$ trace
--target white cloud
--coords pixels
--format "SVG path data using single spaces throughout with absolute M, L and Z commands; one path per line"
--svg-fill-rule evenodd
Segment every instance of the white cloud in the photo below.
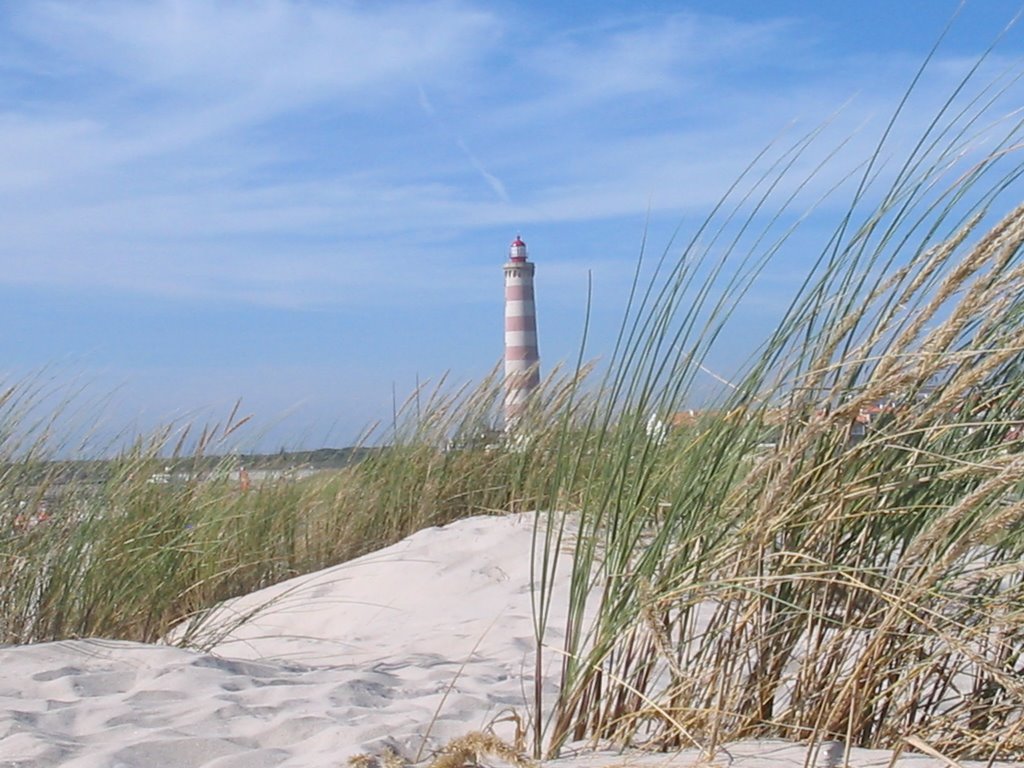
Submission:
M 752 23 L 693 15 L 602 20 L 589 28 L 514 36 L 515 21 L 461 2 L 356 4 L 255 0 L 68 3 L 63 1 L 28 4 L 15 16 L 16 54 L 0 59 L 0 68 L 39 80 L 35 98 L 8 102 L 0 122 L 5 161 L 0 188 L 0 279 L 13 282 L 61 283 L 176 296 L 218 297 L 272 304 L 425 301 L 443 290 L 442 278 L 430 273 L 419 293 L 403 292 L 404 276 L 427 253 L 443 266 L 471 248 L 465 236 L 483 229 L 605 220 L 653 212 L 704 214 L 762 146 L 794 119 L 809 130 L 864 85 L 828 136 L 802 159 L 779 194 L 786 193 L 843 137 L 854 134 L 853 158 L 865 157 L 877 132 L 854 133 L 868 117 L 885 119 L 914 63 L 895 59 L 849 67 L 820 53 L 818 68 L 790 22 Z M 964 63 L 943 61 L 922 89 L 923 108 L 907 114 L 915 134 Z M 824 173 L 808 195 L 822 192 L 852 167 L 842 160 Z M 786 76 L 777 82 L 759 79 L 758 68 L 768 57 Z M 471 291 L 485 278 L 459 277 Z
M 85 5 L 55 0 L 30 6 L 19 18 L 21 29 L 77 66 L 100 69 L 125 82 L 177 92 L 189 100 L 205 95 L 222 96 L 228 91 L 282 97 L 289 103 L 340 91 L 360 91 L 420 76 L 472 52 L 495 25 L 489 14 L 452 3 L 367 5 L 325 4 L 271 0 L 204 2 L 197 0 L 157 0 L 153 2 L 104 1 Z
M 446 78 L 477 54 L 497 23 L 491 15 L 452 2 L 364 7 L 270 0 L 207 3 L 197 0 L 111 1 L 83 4 L 55 0 L 28 5 L 15 15 L 14 30 L 34 55 L 23 53 L 0 62 L 0 70 L 38 79 L 38 93 L 1 117 L 0 139 L 31 137 L 34 144 L 73 154 L 77 161 L 59 166 L 69 171 L 84 165 L 108 166 L 191 149 L 317 105 L 361 115 L 403 99 L 408 89 L 424 78 Z M 24 163 L 37 159 L 30 150 Z
M 529 92 L 517 92 L 514 104 L 502 113 L 502 120 L 531 120 L 546 116 L 562 115 L 588 105 L 605 104 L 614 107 L 625 100 L 642 96 L 677 99 L 688 98 L 746 71 L 755 79 L 767 60 L 775 64 L 784 51 L 786 64 L 797 69 L 805 45 L 793 33 L 794 24 L 784 20 L 772 22 L 748 22 L 721 17 L 681 13 L 662 18 L 649 16 L 615 18 L 590 26 L 574 29 L 518 47 L 515 52 L 519 65 L 537 75 L 537 88 Z

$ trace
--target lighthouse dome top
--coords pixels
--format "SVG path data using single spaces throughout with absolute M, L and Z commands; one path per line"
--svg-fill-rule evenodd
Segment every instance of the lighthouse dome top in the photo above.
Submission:
M 526 244 L 518 234 L 510 246 L 510 261 L 521 262 L 526 261 Z

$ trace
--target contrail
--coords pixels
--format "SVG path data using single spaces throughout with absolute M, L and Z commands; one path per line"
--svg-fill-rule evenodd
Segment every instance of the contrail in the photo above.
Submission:
M 421 108 L 434 122 L 443 134 L 447 137 L 454 140 L 458 147 L 473 167 L 502 202 L 509 203 L 510 199 L 505 186 L 501 179 L 489 172 L 479 159 L 469 148 L 461 136 L 450 131 L 438 115 L 435 108 L 422 85 L 418 85 L 418 100 Z
M 501 200 L 507 204 L 510 200 L 503 182 L 497 177 L 488 171 L 465 144 L 461 137 L 457 137 L 457 144 L 471 163 Z

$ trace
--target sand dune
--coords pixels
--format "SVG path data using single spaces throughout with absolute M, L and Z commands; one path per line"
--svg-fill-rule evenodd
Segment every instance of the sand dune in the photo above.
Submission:
M 0 766 L 66 766 L 76 768 L 259 768 L 263 766 L 341 766 L 353 754 L 393 750 L 407 760 L 426 760 L 449 740 L 490 725 L 505 739 L 515 732 L 508 713 L 528 717 L 534 640 L 530 584 L 531 518 L 480 518 L 422 531 L 385 550 L 239 598 L 225 605 L 196 639 L 209 648 L 205 653 L 175 647 L 91 639 L 0 649 Z M 844 749 L 834 743 L 809 756 L 806 746 L 769 741 L 730 745 L 711 764 L 756 767 L 842 764 Z M 607 765 L 695 765 L 700 761 L 695 751 L 673 756 L 586 754 L 557 761 L 576 768 L 596 768 Z M 888 766 L 890 753 L 851 749 L 852 766 Z M 941 766 L 941 760 L 904 754 L 898 765 Z

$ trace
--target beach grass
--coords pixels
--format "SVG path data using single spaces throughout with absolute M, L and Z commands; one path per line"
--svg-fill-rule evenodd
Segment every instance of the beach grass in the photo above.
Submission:
M 766 217 L 764 203 L 782 187 L 810 189 L 821 166 L 791 180 L 793 163 L 808 147 L 801 138 L 766 166 L 755 163 L 689 241 L 661 260 L 653 281 L 638 285 L 588 423 L 589 439 L 571 446 L 555 481 L 582 494 L 569 513 L 539 519 L 537 655 L 561 658 L 560 693 L 548 703 L 537 686 L 534 711 L 552 713 L 534 722 L 535 756 L 554 756 L 569 742 L 707 750 L 741 738 L 772 737 L 895 749 L 921 745 L 953 758 L 1020 759 L 1024 752 L 1024 593 L 1022 589 L 1024 362 L 1024 207 L 1019 205 L 1020 123 L 1015 116 L 981 127 L 999 92 L 990 82 L 972 92 L 978 63 L 902 160 L 884 157 L 914 87 L 848 185 L 829 192 L 846 200 L 789 305 L 748 364 L 729 376 L 717 399 L 672 434 L 651 422 L 681 412 L 712 351 L 727 342 L 730 321 L 769 266 L 777 264 L 792 233 L 785 206 Z M 572 547 L 570 606 L 565 615 L 550 615 L 550 597 L 558 579 L 556 549 Z M 563 644 L 548 642 L 550 627 L 565 628 Z
M 184 641 L 199 633 L 204 616 L 221 601 L 385 547 L 418 530 L 474 515 L 529 511 L 553 504 L 547 466 L 556 434 L 522 442 L 509 451 L 500 432 L 492 430 L 502 383 L 496 373 L 476 387 L 451 390 L 443 381 L 410 397 L 374 447 L 363 447 L 360 459 L 341 469 L 305 473 L 282 470 L 242 483 L 242 465 L 232 443 L 243 420 L 234 412 L 222 423 L 196 430 L 180 424 L 136 440 L 110 458 L 53 459 L 54 453 L 64 448 L 48 428 L 34 430 L 35 390 L 30 382 L 7 390 L 7 431 L 19 437 L 0 458 L 0 643 L 29 643 L 91 635 L 153 642 L 184 621 L 193 626 Z M 530 411 L 541 420 L 564 413 L 567 393 L 575 391 L 575 377 L 554 373 L 539 393 Z

